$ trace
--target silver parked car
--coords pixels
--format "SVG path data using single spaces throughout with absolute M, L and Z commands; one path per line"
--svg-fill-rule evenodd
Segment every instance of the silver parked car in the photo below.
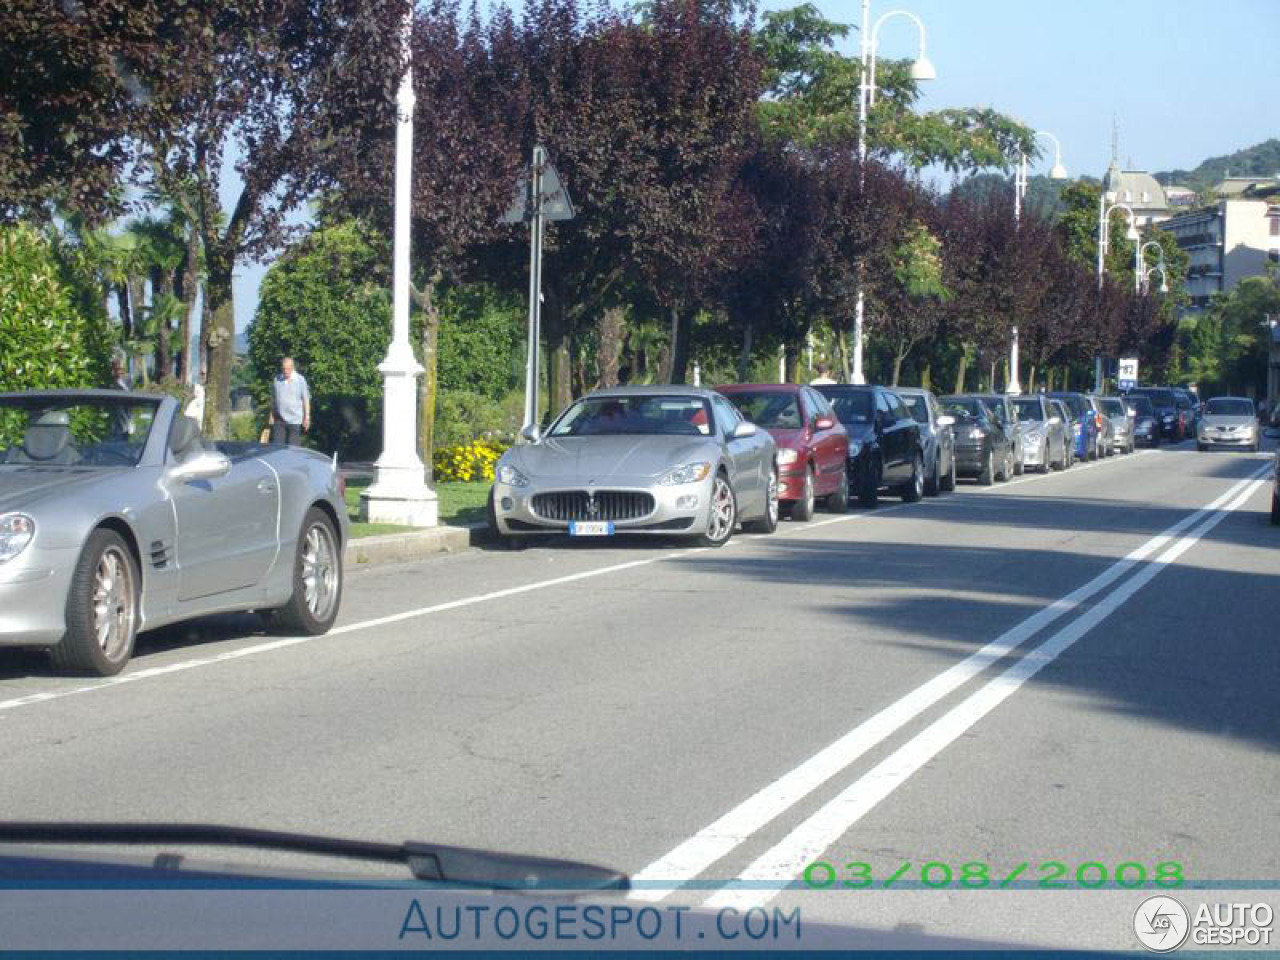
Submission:
M 1280 448 L 1277 448 L 1274 459 L 1273 482 L 1273 492 L 1270 517 L 1272 524 L 1280 526 Z
M 1204 406 L 1197 427 L 1197 448 L 1202 452 L 1214 446 L 1223 446 L 1247 449 L 1253 453 L 1259 450 L 1260 432 L 1256 408 L 1253 401 L 1246 398 L 1218 397 L 1209 400 Z
M 0 393 L 0 645 L 47 648 L 58 668 L 101 675 L 117 674 L 130 658 L 139 631 L 203 615 L 236 610 L 260 610 L 294 633 L 326 633 L 337 616 L 343 584 L 342 550 L 347 534 L 346 509 L 335 463 L 312 450 L 257 444 L 205 444 L 196 421 L 181 415 L 177 401 L 167 396 L 103 390 Z
M 1055 402 L 1041 394 L 1032 394 L 1012 398 L 1019 416 L 1019 429 L 1022 439 L 1026 467 L 1044 472 L 1065 469 L 1069 463 L 1069 449 L 1073 444 L 1073 439 L 1068 439 L 1069 427 L 1055 407 Z
M 1111 439 L 1113 452 L 1128 454 L 1135 450 L 1135 415 L 1131 413 L 1125 399 L 1114 397 L 1097 397 L 1096 400 L 1100 407 L 1103 417 L 1111 422 Z
M 1090 394 L 1087 398 L 1093 412 L 1098 430 L 1095 440 L 1097 448 L 1097 454 L 1099 458 L 1114 456 L 1117 451 L 1116 438 L 1116 425 L 1109 415 L 1105 402 L 1107 398 L 1101 396 Z
M 924 493 L 929 496 L 937 496 L 940 492 L 953 491 L 956 485 L 957 470 L 955 459 L 954 419 L 944 414 L 936 397 L 931 391 L 921 388 L 909 388 L 899 387 L 893 389 L 901 398 L 913 417 L 920 426 L 921 439 L 924 450 Z
M 706 546 L 721 546 L 730 539 L 738 521 L 748 530 L 771 533 L 778 523 L 778 480 L 775 443 L 768 433 L 746 420 L 728 400 L 711 389 L 666 385 L 603 389 L 571 404 L 542 435 L 533 430 L 526 431 L 526 442 L 509 449 L 498 461 L 489 501 L 490 530 L 515 546 L 528 534 L 606 537 L 618 534 L 685 535 Z

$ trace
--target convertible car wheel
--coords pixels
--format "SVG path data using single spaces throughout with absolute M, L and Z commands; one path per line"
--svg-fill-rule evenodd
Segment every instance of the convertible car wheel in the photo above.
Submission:
M 75 569 L 68 594 L 66 613 L 66 634 L 50 652 L 52 662 L 57 669 L 106 676 L 120 673 L 133 652 L 137 626 L 139 575 L 132 553 L 124 539 L 111 529 L 97 529 L 89 536 Z
M 736 497 L 726 476 L 718 473 L 713 484 L 708 525 L 705 532 L 696 537 L 697 544 L 706 547 L 721 547 L 730 540 L 737 521 Z
M 284 606 L 273 612 L 273 618 L 284 630 L 310 635 L 325 634 L 331 627 L 339 611 L 343 582 L 342 555 L 332 523 L 322 510 L 313 506 L 305 517 L 295 554 L 292 597 Z
M 761 518 L 743 523 L 744 530 L 754 533 L 769 534 L 773 533 L 778 525 L 780 509 L 778 495 L 778 481 L 776 469 L 770 475 L 767 492 L 767 506 L 765 514 Z

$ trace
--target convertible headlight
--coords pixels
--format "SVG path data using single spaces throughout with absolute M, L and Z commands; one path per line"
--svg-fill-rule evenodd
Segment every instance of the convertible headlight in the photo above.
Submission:
M 509 464 L 503 464 L 498 468 L 497 477 L 500 482 L 509 486 L 518 487 L 528 486 L 529 480 L 523 473 L 513 466 Z
M 0 516 L 0 565 L 18 556 L 32 540 L 35 530 L 35 523 L 28 515 L 17 513 L 11 513 Z
M 696 462 L 682 465 L 669 471 L 659 479 L 659 485 L 677 485 L 700 482 L 709 475 L 712 465 L 708 462 Z
M 800 456 L 799 451 L 789 448 L 782 448 L 777 451 L 777 461 L 780 466 L 784 466 L 791 465 L 797 462 Z

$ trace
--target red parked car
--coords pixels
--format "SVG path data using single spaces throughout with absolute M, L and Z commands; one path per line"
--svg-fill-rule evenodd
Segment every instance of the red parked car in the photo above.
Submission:
M 807 521 L 814 515 L 817 500 L 823 499 L 828 509 L 843 513 L 848 507 L 849 494 L 847 466 L 849 443 L 848 435 L 824 397 L 812 387 L 792 384 L 743 384 L 718 387 L 718 391 L 730 399 L 747 419 L 771 434 L 778 448 L 779 500 L 789 505 L 792 520 Z

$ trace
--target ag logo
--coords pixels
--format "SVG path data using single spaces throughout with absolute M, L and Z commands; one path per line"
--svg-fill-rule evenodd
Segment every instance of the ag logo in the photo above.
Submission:
M 1149 898 L 1138 907 L 1133 922 L 1135 934 L 1144 947 L 1152 951 L 1162 953 L 1171 951 L 1181 946 L 1187 938 L 1190 926 L 1190 918 L 1188 912 L 1178 900 L 1168 896 L 1158 895 Z

